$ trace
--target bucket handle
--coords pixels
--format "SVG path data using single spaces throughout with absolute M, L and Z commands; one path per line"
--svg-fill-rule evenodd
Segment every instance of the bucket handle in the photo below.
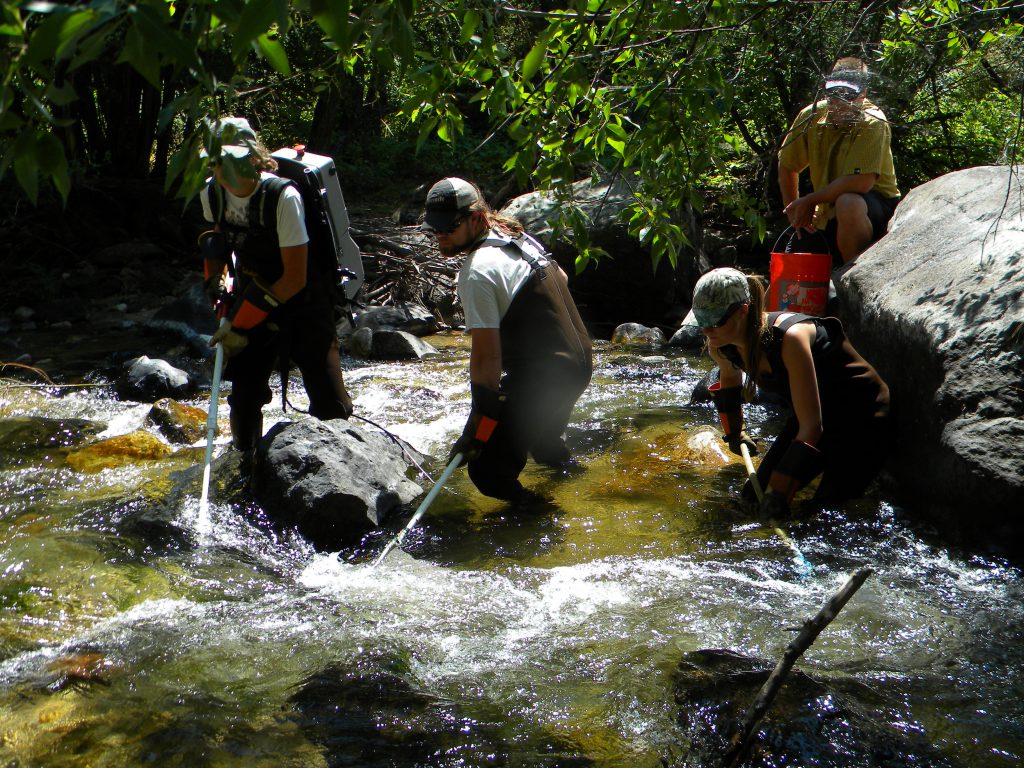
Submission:
M 779 244 L 788 232 L 790 234 L 785 249 L 784 253 L 793 253 L 793 241 L 797 234 L 797 230 L 790 225 L 786 227 L 777 239 L 771 252 L 776 253 L 780 252 L 778 249 Z M 825 253 L 830 256 L 833 256 L 828 240 L 820 230 L 815 232 L 806 234 L 819 237 L 823 243 L 826 249 Z

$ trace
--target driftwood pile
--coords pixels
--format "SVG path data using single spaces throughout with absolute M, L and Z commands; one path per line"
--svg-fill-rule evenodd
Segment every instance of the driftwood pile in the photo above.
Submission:
M 359 302 L 368 306 L 391 306 L 406 303 L 421 304 L 447 325 L 453 325 L 459 313 L 455 306 L 457 274 L 462 262 L 462 257 L 445 257 L 440 254 L 434 241 L 416 227 L 398 225 L 388 219 L 362 220 L 350 230 L 361 251 L 365 275 L 365 280 Z

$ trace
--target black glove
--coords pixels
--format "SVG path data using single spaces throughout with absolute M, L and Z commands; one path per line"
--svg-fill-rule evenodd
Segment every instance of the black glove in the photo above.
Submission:
M 823 464 L 821 451 L 807 443 L 795 440 L 788 447 L 770 476 L 766 496 L 771 492 L 778 494 L 785 502 L 787 507 L 798 490 L 806 485 L 821 471 Z
M 789 515 L 789 503 L 783 495 L 773 490 L 769 489 L 764 495 L 759 505 L 759 515 L 764 518 L 768 518 L 774 520 L 781 520 L 786 519 Z
M 737 433 L 725 435 L 725 439 L 730 449 L 730 451 L 737 455 L 742 455 L 741 446 L 746 445 L 751 456 L 758 455 L 759 451 L 757 444 L 754 441 L 744 430 Z
M 472 402 L 471 411 L 462 434 L 453 445 L 448 456 L 448 464 L 452 461 L 457 453 L 461 453 L 463 457 L 460 465 L 476 459 L 492 435 L 500 420 L 507 395 L 478 384 L 471 384 L 471 394 Z

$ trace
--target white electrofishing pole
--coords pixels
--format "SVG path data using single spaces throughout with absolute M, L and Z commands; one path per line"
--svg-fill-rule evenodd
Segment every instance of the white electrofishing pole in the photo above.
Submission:
M 400 544 L 406 534 L 418 521 L 426 511 L 445 483 L 461 462 L 463 457 L 463 453 L 456 453 L 432 488 L 421 503 L 412 517 L 403 529 L 392 540 L 373 563 L 371 567 L 376 567 L 393 548 Z
M 813 569 L 791 537 L 780 526 L 773 526 L 773 530 L 794 553 L 796 563 L 804 575 L 810 574 Z M 745 443 L 740 442 L 741 453 L 751 485 L 759 502 L 763 500 L 764 494 L 752 462 L 748 447 Z
M 224 357 L 223 344 L 217 344 L 216 348 L 214 369 L 211 387 L 211 400 L 208 413 L 207 428 L 207 437 L 201 495 L 199 505 L 199 512 L 202 516 L 207 513 L 213 445 L 217 429 L 217 413 L 219 394 Z M 227 322 L 226 318 L 221 318 L 221 325 Z

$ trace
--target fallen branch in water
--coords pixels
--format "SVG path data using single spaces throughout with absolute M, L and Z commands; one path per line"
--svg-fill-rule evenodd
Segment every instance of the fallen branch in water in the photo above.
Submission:
M 822 608 L 814 618 L 805 622 L 796 638 L 789 643 L 783 656 L 759 692 L 753 703 L 746 712 L 724 756 L 722 764 L 725 768 L 735 768 L 742 763 L 750 747 L 757 726 L 767 711 L 782 685 L 786 676 L 797 660 L 814 641 L 823 629 L 831 622 L 873 571 L 871 567 L 865 566 L 852 575 L 843 586 Z

